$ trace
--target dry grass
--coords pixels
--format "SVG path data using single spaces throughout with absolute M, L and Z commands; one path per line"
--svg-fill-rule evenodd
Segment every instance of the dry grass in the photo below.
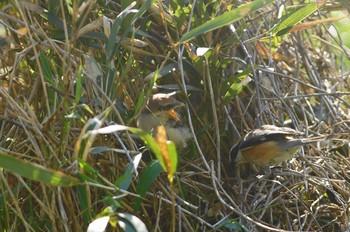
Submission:
M 119 213 L 128 213 L 139 217 L 151 231 L 226 231 L 230 229 L 240 231 L 346 231 L 350 226 L 349 201 L 350 197 L 349 148 L 350 115 L 349 48 L 336 36 L 331 36 L 329 23 L 256 43 L 256 39 L 276 23 L 279 6 L 285 5 L 288 9 L 304 1 L 276 1 L 232 24 L 200 36 L 183 45 L 175 44 L 188 29 L 188 18 L 193 15 L 191 29 L 200 25 L 231 7 L 230 3 L 215 1 L 198 1 L 193 11 L 190 4 L 175 8 L 175 1 L 168 6 L 155 3 L 141 15 L 134 19 L 135 12 L 124 10 L 127 6 L 117 0 L 107 4 L 103 1 L 73 1 L 72 6 L 63 1 L 36 1 L 32 2 L 12 1 L 0 4 L 0 22 L 7 35 L 1 34 L 0 87 L 0 153 L 68 174 L 84 180 L 85 184 L 68 187 L 50 185 L 42 181 L 35 181 L 6 170 L 0 172 L 0 228 L 6 231 L 85 231 L 89 224 L 108 206 L 113 206 L 112 221 L 123 216 Z M 158 91 L 179 91 L 179 99 L 187 102 L 186 119 L 195 135 L 194 141 L 181 154 L 174 185 L 170 187 L 165 174 L 150 176 L 156 178 L 143 197 L 139 211 L 135 212 L 142 176 L 153 158 L 136 137 L 123 131 L 91 138 L 91 148 L 100 147 L 100 151 L 90 150 L 82 155 L 76 150 L 77 141 L 84 143 L 84 124 L 92 125 L 90 119 L 110 109 L 102 127 L 115 124 L 135 126 L 135 119 L 156 84 Z M 306 147 L 295 157 L 280 167 L 274 167 L 268 175 L 257 175 L 251 166 L 241 168 L 249 175 L 240 181 L 229 175 L 231 171 L 228 155 L 230 149 L 247 131 L 263 124 L 288 125 L 309 135 L 342 134 L 321 147 Z M 340 10 L 348 14 L 350 6 L 346 1 L 338 1 L 324 7 L 306 19 L 312 21 Z M 143 153 L 142 161 L 138 167 L 138 173 L 124 189 L 127 168 L 139 153 Z M 233 80 L 242 84 L 247 82 L 242 91 L 225 98 L 227 83 Z M 207 56 L 197 56 L 192 47 L 212 47 Z M 155 85 L 153 77 L 156 70 L 160 70 Z M 258 174 L 265 173 L 258 166 Z M 243 70 L 250 75 L 239 75 Z M 116 20 L 113 26 L 108 19 Z M 141 9 L 139 4 L 132 9 Z

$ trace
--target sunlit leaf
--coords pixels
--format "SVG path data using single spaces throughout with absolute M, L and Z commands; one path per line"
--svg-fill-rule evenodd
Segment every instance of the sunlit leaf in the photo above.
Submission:
M 163 160 L 165 164 L 166 170 L 168 174 L 168 180 L 172 185 L 174 173 L 176 172 L 178 156 L 175 145 L 172 141 L 168 141 L 166 130 L 164 126 L 157 126 L 154 132 L 155 140 L 160 150 Z
M 251 77 L 250 79 L 249 75 L 251 71 L 250 68 L 248 68 L 238 73 L 238 74 L 226 79 L 224 82 L 223 86 L 224 98 L 224 104 L 228 103 L 230 101 L 241 92 L 246 85 L 251 81 Z
M 145 224 L 137 217 L 133 215 L 126 213 L 118 213 L 118 224 L 124 231 L 131 232 L 148 232 L 148 230 Z
M 301 8 L 296 10 L 291 14 L 285 17 L 274 27 L 268 32 L 268 34 L 272 34 L 274 36 L 281 36 L 288 33 L 291 28 L 316 11 L 319 7 L 318 3 L 314 2 L 311 2 L 306 4 L 302 7 Z
M 89 134 L 92 135 L 101 134 L 105 134 L 114 133 L 112 132 L 127 130 L 134 134 L 138 135 L 139 137 L 145 141 L 147 145 L 152 151 L 156 156 L 164 170 L 166 171 L 167 169 L 159 147 L 153 138 L 149 133 L 147 133 L 141 129 L 132 127 L 129 127 L 121 125 L 111 125 L 109 126 L 89 131 L 88 135 Z
M 109 219 L 110 221 L 110 216 L 105 216 L 96 219 L 92 222 L 90 223 L 88 227 L 87 232 L 104 232 L 106 229 L 108 225 Z
M 193 29 L 187 33 L 183 35 L 179 41 L 180 44 L 185 42 L 197 36 L 222 27 L 230 24 L 242 18 L 248 14 L 255 11 L 260 9 L 268 4 L 269 4 L 276 0 L 257 0 L 250 3 L 241 6 L 237 8 L 227 12 L 217 17 L 212 20 L 205 23 Z
M 81 182 L 76 178 L 68 175 L 61 172 L 50 169 L 37 164 L 22 160 L 4 153 L 0 151 L 0 167 L 5 169 L 14 173 L 30 179 L 56 186 L 71 186 L 79 184 Z
M 74 156 L 75 160 L 76 159 L 80 158 L 85 161 L 87 158 L 88 154 L 96 135 L 96 133 L 92 133 L 101 127 L 105 119 L 110 111 L 110 107 L 103 112 L 99 115 L 89 120 L 84 127 L 79 136 L 78 140 L 75 145 Z

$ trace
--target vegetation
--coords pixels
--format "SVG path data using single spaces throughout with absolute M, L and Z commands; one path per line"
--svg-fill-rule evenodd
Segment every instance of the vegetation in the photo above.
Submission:
M 243 231 L 346 231 L 349 220 L 350 176 L 349 169 L 350 93 L 349 70 L 350 66 L 349 21 L 350 4 L 346 1 L 286 1 L 282 0 L 228 1 L 205 0 L 193 1 L 172 0 L 166 1 L 54 0 L 13 1 L 0 2 L 0 77 L 0 230 L 5 231 L 87 231 L 147 231 L 198 231 L 207 230 L 226 231 L 230 230 Z M 264 124 L 288 125 L 304 132 L 306 136 L 324 134 L 339 135 L 321 147 L 307 146 L 294 158 L 265 175 L 262 167 L 254 171 L 252 166 L 241 167 L 241 180 L 233 176 L 228 154 L 231 148 L 247 131 Z M 176 152 L 172 144 L 166 148 L 150 135 L 137 128 L 135 122 L 148 97 L 156 91 L 163 92 L 177 91 L 178 99 L 187 103 L 182 116 L 195 136 L 185 150 Z

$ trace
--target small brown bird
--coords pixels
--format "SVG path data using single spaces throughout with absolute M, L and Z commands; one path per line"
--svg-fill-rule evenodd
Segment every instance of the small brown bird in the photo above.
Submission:
M 235 165 L 243 164 L 246 163 L 262 165 L 276 165 L 293 157 L 300 148 L 304 145 L 321 141 L 326 139 L 330 136 L 321 136 L 304 138 L 302 133 L 290 128 L 284 127 L 279 127 L 271 125 L 265 125 L 260 128 L 252 131 L 245 136 L 243 140 L 231 148 L 230 155 L 231 162 Z
M 180 150 L 186 147 L 189 140 L 192 139 L 192 134 L 188 127 L 184 126 L 181 116 L 178 111 L 178 109 L 185 106 L 185 104 L 175 99 L 175 92 L 166 94 L 160 93 L 152 95 L 148 100 L 145 107 L 142 111 L 140 115 L 137 120 L 137 126 L 147 132 L 152 132 L 156 126 L 161 125 L 165 127 L 167 135 L 169 140 L 173 141 L 178 149 Z

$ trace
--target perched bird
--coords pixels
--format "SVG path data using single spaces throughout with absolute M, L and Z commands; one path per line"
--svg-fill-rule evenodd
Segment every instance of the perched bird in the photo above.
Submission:
M 326 139 L 330 136 L 321 136 L 305 138 L 302 133 L 296 131 L 296 130 L 286 127 L 279 127 L 271 125 L 265 125 L 260 128 L 252 131 L 245 136 L 244 139 L 231 148 L 230 154 L 230 158 L 233 165 L 237 165 L 246 163 L 262 165 L 277 165 L 289 159 L 296 154 L 297 151 L 304 145 L 321 141 Z
M 137 120 L 137 126 L 147 132 L 152 132 L 156 126 L 162 125 L 165 127 L 168 139 L 174 142 L 178 150 L 180 150 L 186 147 L 188 141 L 192 138 L 192 134 L 188 127 L 184 126 L 181 116 L 178 111 L 180 108 L 185 106 L 185 104 L 175 99 L 175 92 L 166 94 L 160 93 L 152 95 L 148 100 L 145 107 L 142 111 L 140 115 Z

